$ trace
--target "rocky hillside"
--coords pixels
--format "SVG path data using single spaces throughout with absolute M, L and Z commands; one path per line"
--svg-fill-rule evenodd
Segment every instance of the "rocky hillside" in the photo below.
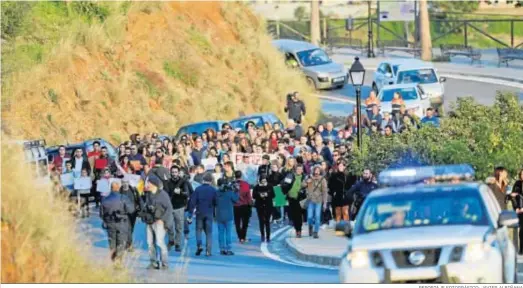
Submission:
M 281 56 L 271 45 L 263 20 L 256 17 L 246 5 L 239 3 L 207 2 L 9 2 L 2 4 L 2 74 L 2 132 L 11 137 L 31 139 L 44 137 L 49 143 L 72 142 L 91 137 L 103 137 L 113 142 L 125 140 L 129 134 L 155 131 L 172 135 L 181 124 L 210 119 L 230 120 L 242 113 L 269 111 L 276 112 L 282 117 L 286 92 L 300 90 L 310 111 L 306 121 L 315 122 L 320 104 L 298 72 L 287 69 Z

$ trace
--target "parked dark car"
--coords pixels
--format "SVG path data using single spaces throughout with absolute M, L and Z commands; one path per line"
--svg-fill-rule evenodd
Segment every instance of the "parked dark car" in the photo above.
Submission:
M 177 139 L 183 135 L 186 134 L 190 134 L 195 133 L 199 135 L 203 133 L 208 129 L 212 129 L 218 132 L 222 130 L 222 125 L 228 122 L 224 121 L 218 121 L 207 121 L 194 123 L 187 125 L 181 127 L 178 131 L 175 137 Z
M 255 113 L 257 114 L 252 114 L 240 117 L 230 121 L 230 124 L 233 129 L 238 129 L 246 130 L 247 123 L 252 122 L 257 127 L 263 127 L 264 123 L 267 122 L 272 126 L 278 122 L 283 129 L 284 125 L 283 122 L 273 113 Z

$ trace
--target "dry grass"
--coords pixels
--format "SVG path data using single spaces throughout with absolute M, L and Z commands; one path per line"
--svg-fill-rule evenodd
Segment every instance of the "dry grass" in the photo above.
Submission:
M 126 277 L 125 272 L 114 272 L 112 268 L 92 264 L 88 258 L 88 251 L 85 245 L 81 245 L 82 241 L 75 232 L 75 221 L 68 212 L 66 202 L 53 196 L 51 187 L 36 188 L 35 183 L 27 180 L 32 178 L 27 168 L 17 156 L 19 151 L 2 144 L 2 177 L 1 224 L 2 270 L 1 283 L 71 283 L 128 282 L 130 278 Z
M 76 24 L 62 39 L 52 55 L 48 55 L 43 63 L 11 76 L 3 92 L 2 118 L 12 137 L 35 138 L 45 137 L 48 143 L 72 142 L 91 137 L 102 137 L 110 141 L 125 135 L 155 131 L 173 135 L 179 126 L 191 122 L 213 119 L 231 120 L 242 113 L 275 112 L 284 120 L 283 106 L 287 92 L 300 90 L 308 109 L 306 124 L 315 122 L 319 109 L 319 100 L 313 96 L 302 75 L 285 67 L 282 57 L 272 46 L 263 21 L 252 14 L 249 8 L 240 3 L 210 2 L 157 2 L 153 3 L 133 2 L 125 16 L 118 14 L 112 15 L 102 24 Z M 46 120 L 48 114 L 52 115 L 52 123 Z

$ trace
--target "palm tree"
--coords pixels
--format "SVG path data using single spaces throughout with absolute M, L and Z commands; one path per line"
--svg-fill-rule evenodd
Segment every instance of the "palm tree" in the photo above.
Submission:
M 432 61 L 432 47 L 430 29 L 430 25 L 428 9 L 427 0 L 420 0 L 419 3 L 419 18 L 420 23 L 421 49 L 421 56 L 422 60 L 427 61 Z

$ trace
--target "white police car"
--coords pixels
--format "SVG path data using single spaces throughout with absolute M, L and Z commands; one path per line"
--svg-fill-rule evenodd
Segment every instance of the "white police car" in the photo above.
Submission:
M 453 283 L 515 283 L 517 275 L 516 249 L 509 238 L 508 228 L 518 227 L 518 216 L 512 211 L 502 211 L 491 190 L 485 184 L 470 182 L 428 184 L 439 178 L 450 177 L 450 179 L 469 178 L 474 174 L 474 170 L 468 165 L 445 166 L 383 171 L 379 176 L 380 185 L 394 186 L 375 190 L 367 197 L 356 219 L 347 250 L 341 261 L 339 273 L 341 283 L 424 283 L 428 282 Z

